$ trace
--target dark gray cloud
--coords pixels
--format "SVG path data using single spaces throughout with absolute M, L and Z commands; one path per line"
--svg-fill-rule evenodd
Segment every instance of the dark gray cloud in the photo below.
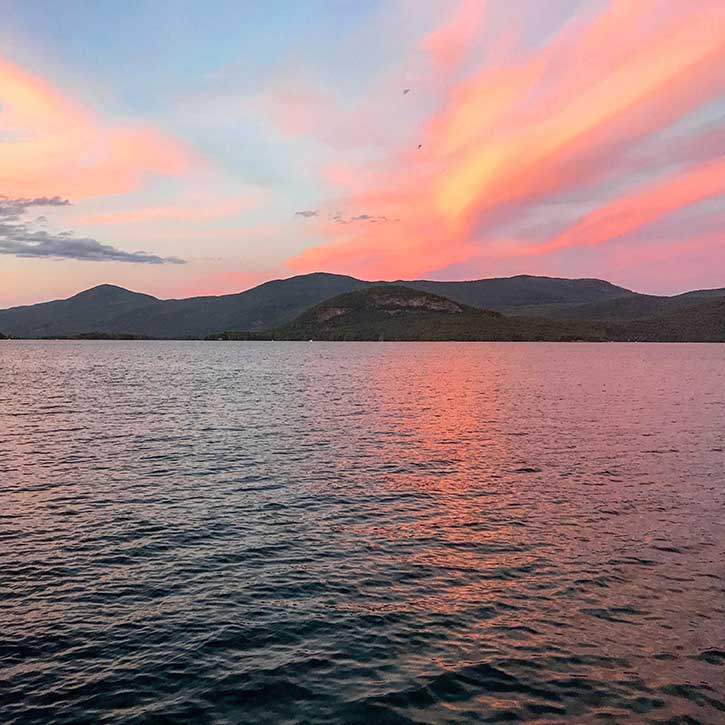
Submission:
M 68 199 L 64 199 L 58 196 L 52 197 L 20 198 L 11 198 L 4 196 L 0 196 L 0 223 L 19 220 L 24 213 L 32 207 L 50 207 L 67 206 L 71 204 Z
M 184 260 L 173 257 L 162 257 L 141 251 L 127 252 L 106 244 L 102 244 L 92 238 L 74 237 L 66 233 L 52 234 L 43 231 L 27 232 L 19 232 L 15 224 L 9 230 L 8 225 L 0 224 L 0 254 L 8 254 L 26 258 L 48 257 L 90 261 L 113 261 L 137 263 L 160 264 L 168 263 L 183 264 Z
M 53 233 L 35 228 L 21 217 L 33 207 L 56 207 L 70 205 L 69 201 L 60 197 L 14 198 L 0 196 L 0 253 L 25 258 L 53 258 L 89 261 L 106 261 L 154 264 L 184 264 L 185 260 L 174 257 L 162 257 L 142 251 L 127 252 L 88 237 L 76 237 L 73 232 L 67 231 Z M 35 224 L 44 224 L 47 220 L 43 217 L 36 217 Z
M 345 218 L 339 212 L 329 217 L 332 222 L 340 224 L 363 223 L 393 223 L 399 221 L 399 219 L 391 219 L 386 216 L 376 215 L 372 215 L 365 213 Z
M 391 219 L 385 216 L 377 215 L 373 215 L 365 213 L 348 217 L 344 217 L 339 211 L 334 214 L 329 214 L 328 219 L 333 222 L 339 224 L 346 224 L 366 222 L 369 223 L 386 223 L 400 221 L 397 219 Z M 295 216 L 301 216 L 306 218 L 317 217 L 320 215 L 320 211 L 316 209 L 314 210 L 304 210 L 295 212 Z

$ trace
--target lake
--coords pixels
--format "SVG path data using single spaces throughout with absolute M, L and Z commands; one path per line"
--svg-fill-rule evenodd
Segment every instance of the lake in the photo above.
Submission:
M 725 345 L 485 343 L 267 343 L 10 341 L 0 343 L 0 702 L 3 722 L 315 722 L 448 723 L 535 720 L 543 722 L 725 722 Z

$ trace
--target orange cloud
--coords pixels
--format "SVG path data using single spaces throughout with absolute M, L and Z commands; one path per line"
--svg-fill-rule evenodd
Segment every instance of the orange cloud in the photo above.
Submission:
M 582 33 L 582 40 L 573 44 L 563 37 L 520 66 L 482 74 L 460 92 L 450 108 L 434 121 L 433 132 L 441 141 L 434 148 L 441 157 L 457 153 L 449 171 L 442 176 L 435 197 L 440 212 L 465 235 L 484 213 L 514 203 L 529 202 L 606 178 L 613 166 L 612 152 L 654 132 L 696 105 L 723 86 L 722 66 L 725 37 L 711 18 L 694 15 L 685 23 L 676 17 L 654 37 L 644 38 L 630 30 L 644 11 L 654 11 L 657 3 L 641 0 L 632 11 L 632 3 L 614 3 Z M 577 66 L 576 74 L 569 70 L 558 80 L 547 77 L 559 64 L 560 53 L 571 54 L 569 66 Z M 588 48 L 616 48 L 622 57 L 613 57 L 609 49 L 587 70 Z M 543 98 L 526 109 L 526 100 L 538 92 Z M 628 12 L 636 15 L 626 22 Z M 625 28 L 617 37 L 613 32 Z
M 109 123 L 64 95 L 42 80 L 0 58 L 0 128 L 4 137 L 0 147 L 0 193 L 15 196 L 38 196 L 58 193 L 77 199 L 99 195 L 124 193 L 136 188 L 148 174 L 177 175 L 189 168 L 195 161 L 193 154 L 180 142 L 151 128 Z
M 677 173 L 646 187 L 638 189 L 595 210 L 551 241 L 531 247 L 530 251 L 537 253 L 547 252 L 574 246 L 594 246 L 636 231 L 646 225 L 676 210 L 697 202 L 725 194 L 725 159 L 715 161 Z
M 488 238 L 497 239 L 496 225 L 530 211 L 543 202 L 583 189 L 593 190 L 631 168 L 631 150 L 725 90 L 725 33 L 725 4 L 708 0 L 664 5 L 657 0 L 615 0 L 590 19 L 575 18 L 545 45 L 504 64 L 493 60 L 469 78 L 455 85 L 423 131 L 421 151 L 392 156 L 383 172 L 335 167 L 336 179 L 366 179 L 367 189 L 359 189 L 347 202 L 347 208 L 402 219 L 395 227 L 368 227 L 355 234 L 336 228 L 319 228 L 322 243 L 288 262 L 298 272 L 321 268 L 386 277 L 405 277 L 433 271 L 480 254 Z M 693 172 L 699 192 L 669 189 L 651 211 L 638 217 L 643 225 L 687 202 L 696 193 L 715 192 L 717 172 Z M 429 40 L 445 65 L 467 41 L 455 21 Z M 603 217 L 590 220 L 589 229 L 600 223 L 597 239 L 612 238 Z M 471 12 L 469 3 L 461 4 L 460 18 Z
M 345 271 L 370 278 L 392 277 L 399 275 L 415 276 L 451 263 L 464 261 L 476 252 L 477 247 L 473 244 L 458 244 L 454 248 L 445 244 L 447 229 L 435 218 L 430 216 L 424 206 L 414 207 L 411 199 L 403 197 L 396 202 L 391 198 L 384 199 L 373 194 L 356 197 L 361 209 L 384 208 L 390 219 L 398 219 L 397 210 L 405 212 L 409 216 L 405 221 L 372 224 L 368 223 L 341 225 L 324 220 L 315 225 L 320 235 L 335 238 L 335 244 L 310 247 L 288 263 L 292 269 L 301 271 L 324 270 Z M 430 244 L 429 239 L 437 239 L 440 243 Z

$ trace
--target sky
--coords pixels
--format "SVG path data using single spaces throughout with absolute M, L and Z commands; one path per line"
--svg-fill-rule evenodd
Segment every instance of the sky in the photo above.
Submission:
M 65 297 L 97 284 L 112 283 L 165 298 L 236 292 L 270 279 L 319 270 L 372 280 L 421 278 L 451 280 L 527 274 L 602 278 L 648 294 L 672 294 L 695 288 L 725 287 L 725 2 L 721 0 L 275 0 L 234 0 L 101 3 L 93 0 L 0 0 L 0 308 Z

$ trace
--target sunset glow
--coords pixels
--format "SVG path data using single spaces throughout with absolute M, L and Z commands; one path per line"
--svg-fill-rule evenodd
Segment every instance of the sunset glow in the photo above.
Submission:
M 295 10 L 285 18 L 229 3 L 197 33 L 197 16 L 188 8 L 179 17 L 175 45 L 166 40 L 161 17 L 129 17 L 122 32 L 139 35 L 138 55 L 110 44 L 104 57 L 102 46 L 113 33 L 100 8 L 86 12 L 77 29 L 77 47 L 64 48 L 62 30 L 17 3 L 0 12 L 0 193 L 8 201 L 58 197 L 69 204 L 25 206 L 0 250 L 0 307 L 66 295 L 93 283 L 111 282 L 161 295 L 181 296 L 202 289 L 223 294 L 269 278 L 321 270 L 377 279 L 460 279 L 523 273 L 599 277 L 647 292 L 682 292 L 677 270 L 687 266 L 689 286 L 722 286 L 717 269 L 694 261 L 705 240 L 715 254 L 723 254 L 722 220 L 725 200 L 725 4 L 719 1 L 603 0 L 535 2 L 398 0 L 346 8 L 312 2 L 305 23 Z M 17 254 L 18 244 L 33 244 L 40 231 L 48 238 L 94 240 L 117 250 L 185 264 L 157 264 L 153 270 L 135 258 L 91 262 L 50 252 L 45 259 Z M 656 285 L 648 272 L 653 255 L 660 260 Z

